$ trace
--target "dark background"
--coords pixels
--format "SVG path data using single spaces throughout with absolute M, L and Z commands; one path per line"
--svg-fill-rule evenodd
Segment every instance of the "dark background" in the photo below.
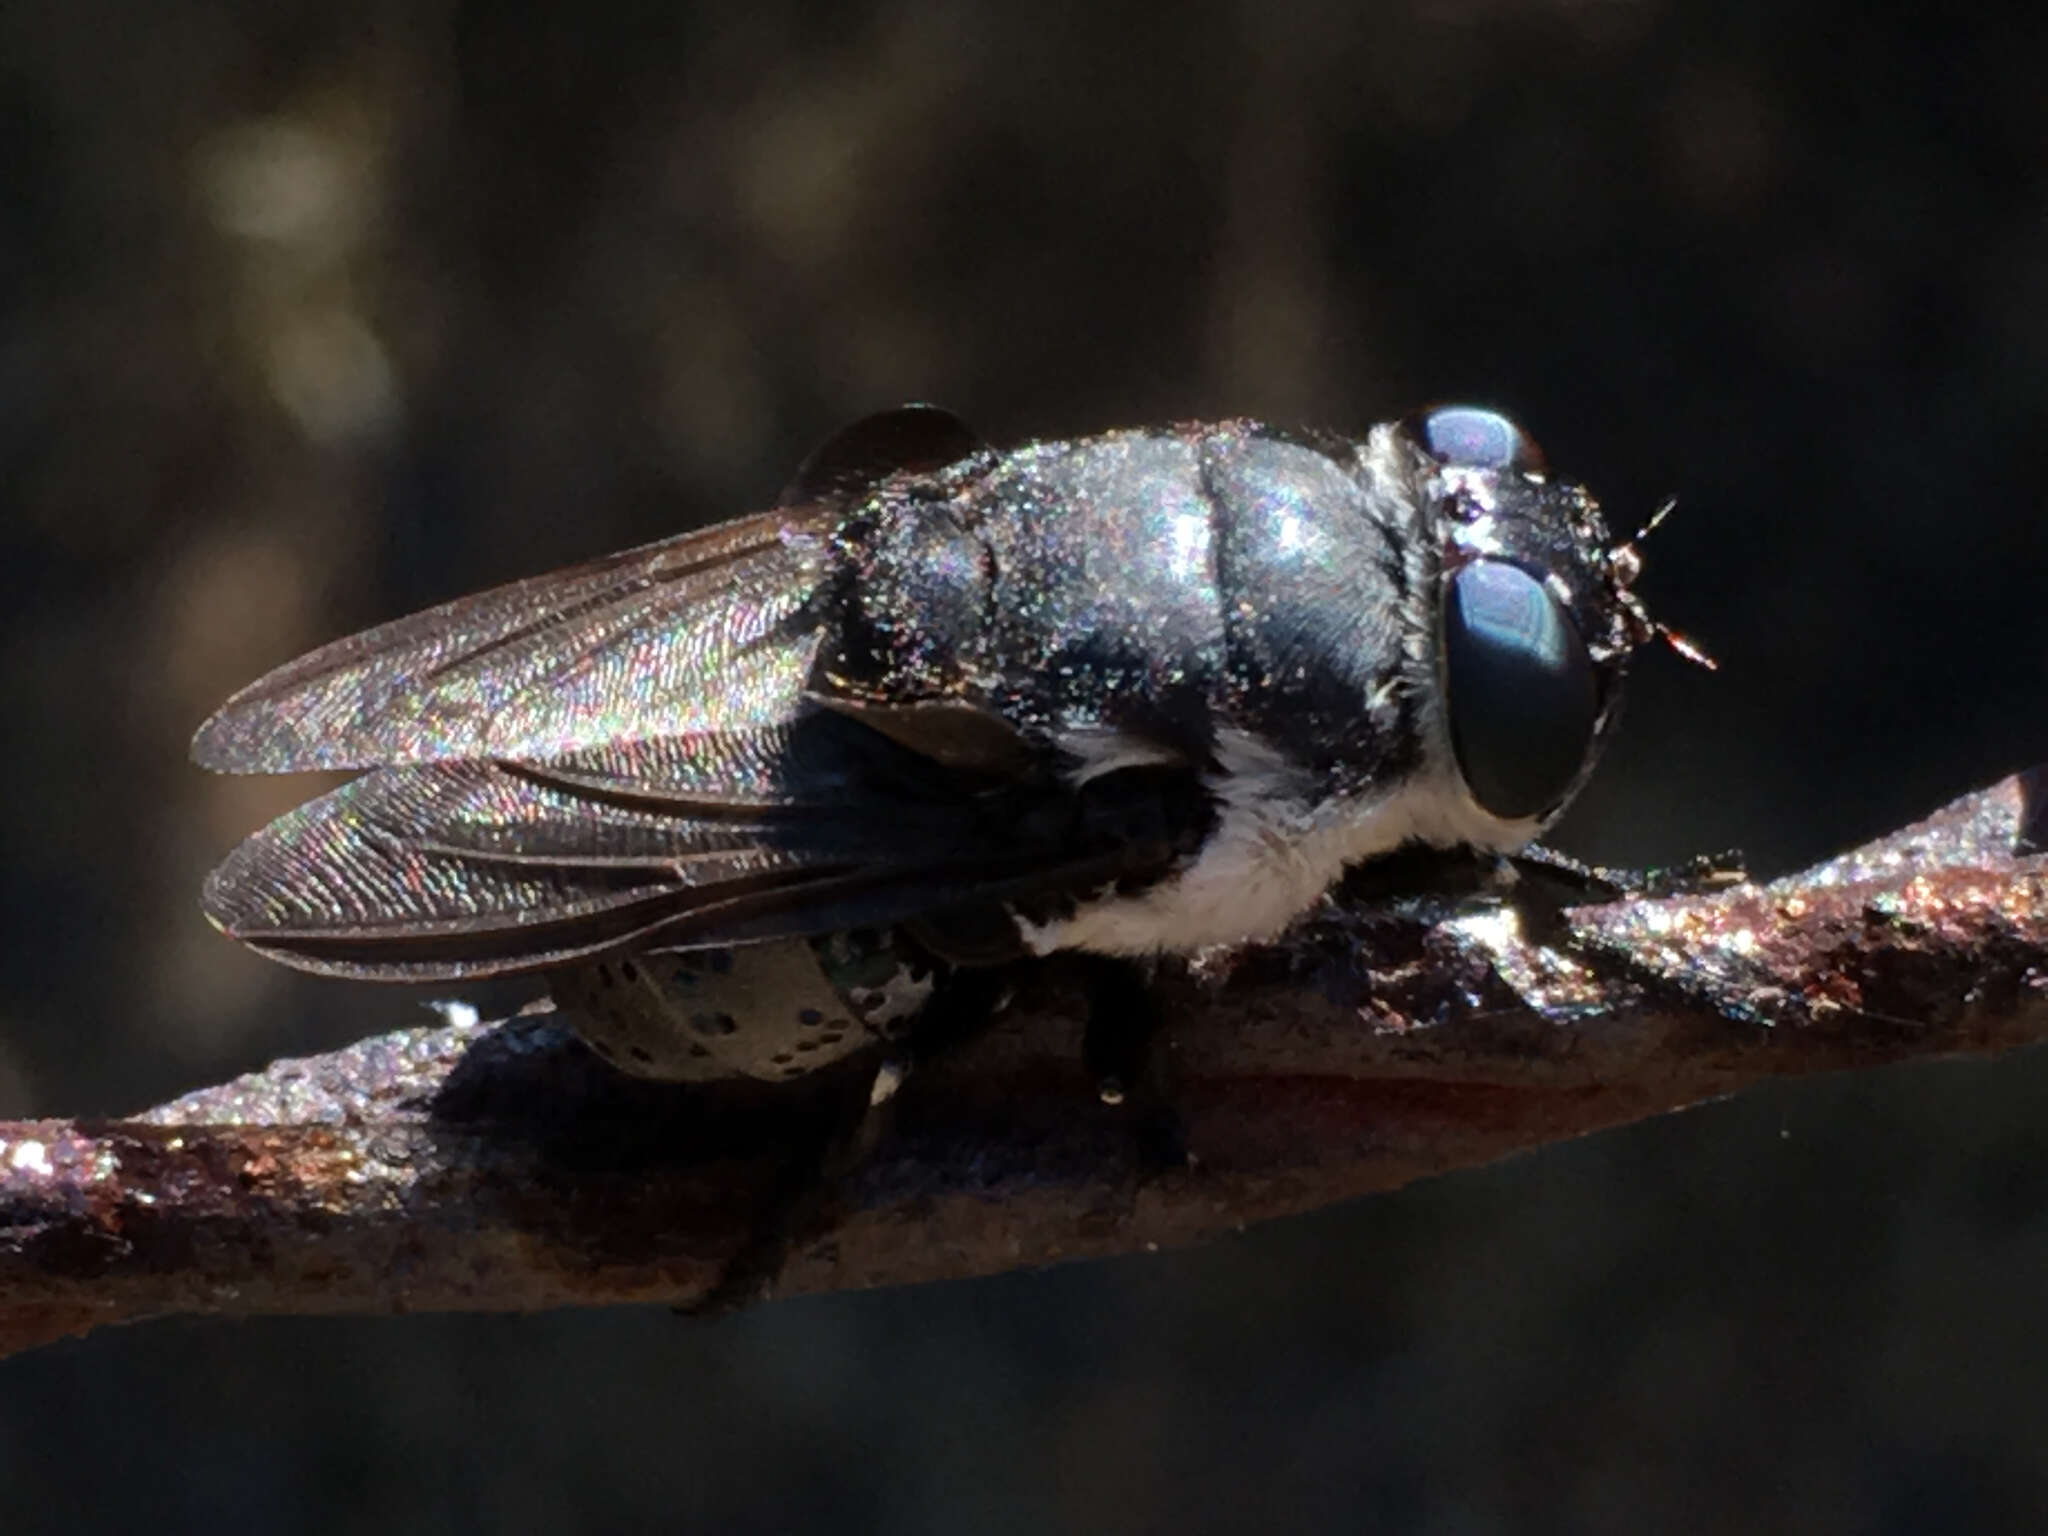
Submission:
M 0 11 L 0 943 L 0 1114 L 122 1111 L 262 1062 L 419 1019 L 410 996 L 298 980 L 209 933 L 193 897 L 211 861 L 309 785 L 208 779 L 184 761 L 189 730 L 232 687 L 319 640 L 439 598 L 762 505 L 808 448 L 846 418 L 911 397 L 947 402 L 996 440 L 1239 412 L 1347 428 L 1444 396 L 1506 405 L 1626 523 L 1676 491 L 1683 510 L 1649 545 L 1648 597 L 1723 660 L 1717 677 L 1649 658 L 1619 744 L 1560 839 L 1587 856 L 1645 862 L 1738 844 L 1775 872 L 1885 829 L 2048 753 L 2042 405 L 2048 358 L 2048 29 L 2036 8 L 1456 0 L 1386 6 L 484 5 L 135 4 Z M 0 1528 L 23 1532 L 570 1530 L 1986 1531 L 2048 1528 L 2048 1056 L 1789 1086 L 1185 1253 L 904 1292 L 798 1301 L 702 1327 L 660 1313 L 146 1325 L 0 1363 Z

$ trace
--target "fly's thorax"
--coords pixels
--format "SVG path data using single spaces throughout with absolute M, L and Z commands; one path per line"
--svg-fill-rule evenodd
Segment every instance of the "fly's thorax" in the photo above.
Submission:
M 1173 433 L 1129 432 L 1012 455 L 988 486 L 997 513 L 988 530 L 998 552 L 997 630 L 1009 683 L 1023 695 L 1037 694 L 1065 721 L 1086 715 L 1109 720 L 1132 710 L 1170 718 L 1200 711 L 1221 671 L 1223 657 L 1212 505 L 1203 482 L 1201 439 Z
M 1239 427 L 1214 434 L 1206 444 L 1204 478 L 1215 507 L 1217 580 L 1227 648 L 1227 682 L 1219 709 L 1221 720 L 1251 733 L 1335 793 L 1392 781 L 1417 771 L 1423 747 L 1414 679 L 1426 667 L 1431 600 L 1427 568 L 1418 561 L 1417 516 L 1413 498 L 1361 471 L 1357 444 Z
M 1046 442 L 986 457 L 942 479 L 884 484 L 847 516 L 839 542 L 841 566 L 834 629 L 811 689 L 818 696 L 889 703 L 952 700 L 990 711 L 1023 733 L 1044 739 L 1081 723 L 1112 725 L 1191 745 L 1204 740 L 1223 657 L 1221 613 L 1216 589 L 1212 507 L 1202 482 L 1202 435 L 1168 430 L 1120 432 L 1083 440 Z
M 819 693 L 895 701 L 953 697 L 989 707 L 1026 732 L 1116 729 L 1199 753 L 1227 723 L 1286 739 L 1305 763 L 1364 763 L 1385 772 L 1412 739 L 1398 687 L 1405 637 L 1429 627 L 1401 606 L 1416 603 L 1414 497 L 1390 497 L 1358 468 L 1358 445 L 1236 422 L 1041 443 L 988 458 L 962 479 L 884 486 L 847 520 L 839 632 L 822 665 Z
M 598 960 L 549 976 L 557 1007 L 601 1058 L 631 1075 L 671 1081 L 702 1082 L 742 1077 L 785 1082 L 904 1034 L 938 980 L 934 963 L 890 929 L 859 931 L 725 948 L 648 953 Z
M 988 647 L 994 576 L 989 547 L 977 526 L 970 495 L 948 482 L 891 484 L 866 497 L 843 521 L 836 539 L 839 564 L 831 635 L 818 660 L 814 689 L 839 697 L 876 702 L 959 697 L 972 691 Z

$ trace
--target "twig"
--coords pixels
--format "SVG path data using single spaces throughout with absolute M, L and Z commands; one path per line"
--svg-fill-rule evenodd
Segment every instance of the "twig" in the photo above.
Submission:
M 2048 769 L 2034 769 L 1843 858 L 1770 885 L 1572 909 L 1547 947 L 1524 936 L 1507 910 L 1445 920 L 1334 905 L 1278 945 L 1217 956 L 1164 976 L 1170 1093 L 1195 1161 L 1164 1174 L 1138 1154 L 1126 1113 L 1099 1105 L 1084 1077 L 1073 1003 L 1051 982 L 1025 994 L 991 1033 L 905 1087 L 893 1129 L 826 1230 L 791 1255 L 785 1293 L 895 1284 L 1176 1244 L 1711 1099 L 1767 1079 L 1941 1055 L 1999 1052 L 2048 1035 Z M 111 1322 L 172 1314 L 515 1309 L 701 1298 L 768 1210 L 810 1107 L 786 1090 L 663 1089 L 612 1074 L 544 1014 L 501 1022 L 408 1029 L 200 1091 L 128 1120 L 0 1122 L 0 1353 Z

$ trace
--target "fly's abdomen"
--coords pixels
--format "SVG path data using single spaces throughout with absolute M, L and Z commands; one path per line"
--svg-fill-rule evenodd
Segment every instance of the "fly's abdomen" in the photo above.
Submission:
M 601 1058 L 632 1075 L 669 1081 L 700 1082 L 742 1077 L 778 1082 L 799 1077 L 903 1034 L 936 985 L 935 965 L 892 930 L 859 930 L 729 948 L 647 953 L 610 957 L 552 975 L 549 982 L 557 1007 Z

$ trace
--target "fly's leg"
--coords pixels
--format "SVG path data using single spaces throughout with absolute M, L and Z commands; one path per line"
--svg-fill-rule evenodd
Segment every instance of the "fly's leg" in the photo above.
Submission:
M 1076 955 L 1087 1004 L 1083 1057 L 1102 1102 L 1124 1109 L 1141 1165 L 1148 1174 L 1183 1167 L 1189 1162 L 1184 1128 L 1166 1087 L 1164 1053 L 1157 1048 L 1164 1022 L 1148 966 L 1116 956 Z
M 694 1318 L 716 1318 L 769 1298 L 773 1294 L 792 1246 L 828 1211 L 848 1148 L 858 1140 L 868 1094 L 861 1090 L 861 1074 L 848 1074 L 848 1082 L 833 1085 L 841 1090 L 825 1098 L 812 1125 L 780 1167 L 761 1216 L 739 1250 L 727 1262 L 706 1294 L 676 1310 Z
M 948 968 L 904 1035 L 885 1046 L 872 1073 L 847 1073 L 821 1103 L 813 1133 L 790 1151 L 758 1227 L 705 1296 L 683 1310 L 691 1316 L 720 1316 L 771 1295 L 793 1248 L 830 1228 L 833 1217 L 852 1202 L 858 1177 L 894 1127 L 898 1090 L 907 1079 L 981 1033 L 1001 1008 L 1012 986 L 1010 965 L 972 965 Z M 1147 967 L 1125 958 L 1070 953 L 1085 997 L 1084 1061 L 1101 1099 L 1116 1106 L 1131 1135 L 1134 1158 L 1147 1176 L 1186 1167 L 1189 1161 L 1183 1124 L 1166 1091 L 1163 1053 L 1155 1048 L 1164 1023 Z
M 1590 865 L 1536 844 L 1507 859 L 1523 882 L 1553 896 L 1561 904 L 1582 904 L 1623 899 L 1708 895 L 1746 879 L 1743 855 L 1737 850 L 1695 856 L 1679 864 L 1638 870 Z
M 1509 906 L 1521 920 L 1523 934 L 1532 941 L 1562 948 L 1573 944 L 1566 912 L 1575 907 L 1632 899 L 1711 894 L 1744 879 L 1741 856 L 1733 852 L 1695 858 L 1677 866 L 1640 871 L 1594 866 L 1533 844 L 1515 854 L 1493 855 L 1413 847 L 1382 855 L 1351 869 L 1341 887 L 1343 903 L 1349 907 L 1378 908 L 1428 925 L 1481 909 Z
M 1075 957 L 1086 996 L 1087 1015 L 1084 1036 L 1084 1060 L 1102 1102 L 1121 1106 L 1151 1078 L 1152 1045 L 1160 1031 L 1160 1013 L 1144 968 L 1136 962 L 1114 957 L 1089 954 Z
M 1008 991 L 1007 977 L 998 969 L 956 969 L 942 979 L 905 1037 L 885 1048 L 873 1072 L 846 1072 L 822 1102 L 811 1133 L 803 1138 L 783 1164 L 760 1221 L 709 1292 L 680 1311 L 695 1317 L 719 1316 L 772 1296 L 792 1249 L 829 1228 L 835 1216 L 853 1202 L 857 1179 L 893 1126 L 897 1089 L 916 1068 L 980 1032 L 994 1016 Z
M 1504 860 L 1515 881 L 1508 896 L 1522 916 L 1525 931 L 1533 940 L 1562 948 L 1574 945 L 1565 913 L 1571 907 L 1617 901 L 1714 894 L 1746 879 L 1742 856 L 1737 850 L 1695 857 L 1679 865 L 1639 870 L 1593 866 L 1534 844 Z

